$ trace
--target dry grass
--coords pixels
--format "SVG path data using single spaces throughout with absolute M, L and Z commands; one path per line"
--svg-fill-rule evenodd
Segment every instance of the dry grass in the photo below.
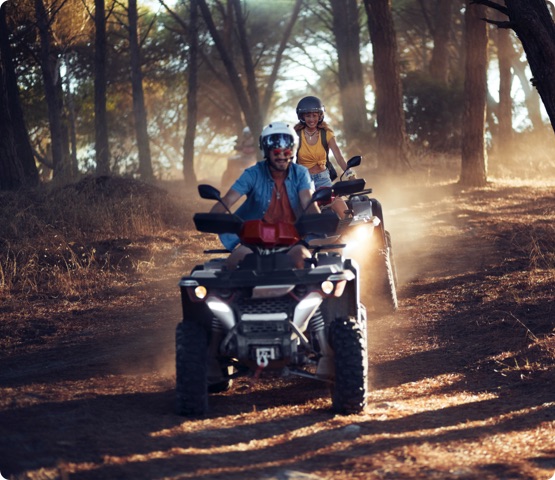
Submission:
M 167 192 L 154 186 L 128 179 L 105 177 L 88 177 L 77 183 L 60 188 L 43 188 L 20 192 L 2 192 L 0 199 L 0 292 L 4 298 L 20 295 L 72 296 L 94 294 L 95 289 L 104 288 L 112 282 L 121 280 L 121 275 L 144 271 L 151 264 L 152 259 L 176 232 L 189 225 L 190 217 Z

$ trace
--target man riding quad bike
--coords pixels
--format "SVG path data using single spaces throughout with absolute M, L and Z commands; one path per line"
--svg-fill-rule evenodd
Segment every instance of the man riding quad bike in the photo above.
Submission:
M 234 249 L 229 258 L 212 258 L 180 280 L 183 317 L 176 330 L 176 393 L 178 413 L 185 415 L 204 414 L 208 408 L 208 393 L 228 390 L 234 377 L 269 371 L 297 375 L 327 382 L 332 386 L 332 410 L 342 413 L 357 413 L 365 408 L 368 390 L 367 325 L 366 310 L 360 299 L 360 279 L 358 264 L 340 254 L 346 244 L 329 242 L 315 246 L 302 244 L 301 239 L 310 236 L 332 238 L 346 227 L 334 212 L 318 213 L 317 202 L 331 198 L 332 190 L 322 190 L 307 196 L 305 190 L 310 191 L 309 171 L 292 163 L 295 135 L 283 124 L 276 122 L 264 130 L 259 141 L 266 159 L 247 170 L 223 198 L 215 188 L 205 185 L 199 186 L 200 197 L 218 202 L 210 213 L 197 213 L 193 218 L 198 231 L 219 234 L 228 250 L 207 251 L 208 254 L 220 254 Z M 260 203 L 269 202 L 268 213 L 282 212 L 270 221 L 256 216 L 256 202 L 249 195 L 261 197 Z M 350 222 L 370 225 L 376 218 L 354 214 Z M 247 194 L 247 200 L 234 215 L 229 208 L 242 194 Z M 284 205 L 276 206 L 285 194 L 291 211 L 283 213 Z M 261 194 L 248 190 L 261 182 L 265 185 Z M 293 216 L 294 222 L 282 221 Z M 346 184 L 340 194 L 346 194 Z

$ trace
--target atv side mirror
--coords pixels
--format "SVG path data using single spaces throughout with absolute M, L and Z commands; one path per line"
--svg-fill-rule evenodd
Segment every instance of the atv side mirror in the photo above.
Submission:
M 234 215 L 228 207 L 223 201 L 219 190 L 212 186 L 207 184 L 198 185 L 198 191 L 201 198 L 211 200 L 215 200 L 219 202 L 225 209 L 229 214 Z
M 219 190 L 214 187 L 210 185 L 204 184 L 200 184 L 202 185 L 198 185 L 198 191 L 201 198 L 205 199 L 221 201 L 221 195 Z
M 358 166 L 361 164 L 362 158 L 360 155 L 358 155 L 350 158 L 347 163 L 347 169 Z

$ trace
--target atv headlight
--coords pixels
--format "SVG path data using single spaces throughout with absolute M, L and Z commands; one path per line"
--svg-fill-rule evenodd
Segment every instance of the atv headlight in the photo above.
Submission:
M 352 252 L 363 248 L 368 242 L 373 230 L 373 227 L 370 227 L 366 224 L 353 229 L 349 234 L 346 240 L 347 245 L 344 250 L 345 254 L 348 255 Z
M 321 287 L 322 291 L 327 295 L 331 294 L 333 292 L 334 288 L 334 283 L 328 280 L 322 282 Z
M 207 291 L 206 287 L 202 286 L 198 286 L 194 288 L 194 294 L 197 299 L 202 300 L 206 297 L 207 293 Z

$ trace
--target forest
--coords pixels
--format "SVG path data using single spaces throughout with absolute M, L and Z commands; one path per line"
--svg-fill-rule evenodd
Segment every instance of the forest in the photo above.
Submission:
M 418 167 L 420 159 L 431 165 L 448 156 L 461 161 L 460 182 L 482 186 L 493 171 L 541 162 L 547 155 L 533 147 L 551 141 L 554 30 L 549 1 L 507 2 L 444 0 L 355 1 L 321 0 L 240 1 L 142 2 L 56 0 L 46 1 L 10 0 L 1 9 L 2 121 L 1 189 L 7 190 L 57 179 L 59 184 L 74 181 L 87 174 L 129 176 L 147 181 L 181 178 L 189 185 L 225 168 L 226 158 L 233 154 L 234 141 L 247 125 L 257 138 L 264 124 L 279 119 L 295 123 L 295 104 L 304 95 L 322 96 L 328 117 L 349 155 L 362 154 L 367 165 L 396 175 Z
M 0 0 L 0 478 L 11 480 L 183 479 L 224 480 L 418 480 L 553 480 L 555 472 L 555 311 L 555 156 L 555 30 L 553 1 L 539 0 Z M 196 231 L 193 214 L 208 211 L 214 203 L 198 197 L 197 185 L 208 183 L 222 189 L 233 179 L 225 177 L 247 126 L 256 139 L 265 124 L 277 120 L 295 124 L 297 101 L 307 95 L 319 96 L 345 158 L 363 155 L 355 174 L 381 203 L 394 255 L 397 311 L 381 314 L 372 302 L 372 268 L 367 268 L 365 245 L 354 250 L 361 274 L 360 300 L 367 310 L 368 396 L 363 412 L 346 415 L 332 413 L 329 385 L 312 379 L 268 372 L 234 379 L 228 390 L 210 394 L 210 410 L 203 416 L 185 418 L 176 412 L 176 328 L 183 316 L 178 280 L 222 252 L 218 236 Z

